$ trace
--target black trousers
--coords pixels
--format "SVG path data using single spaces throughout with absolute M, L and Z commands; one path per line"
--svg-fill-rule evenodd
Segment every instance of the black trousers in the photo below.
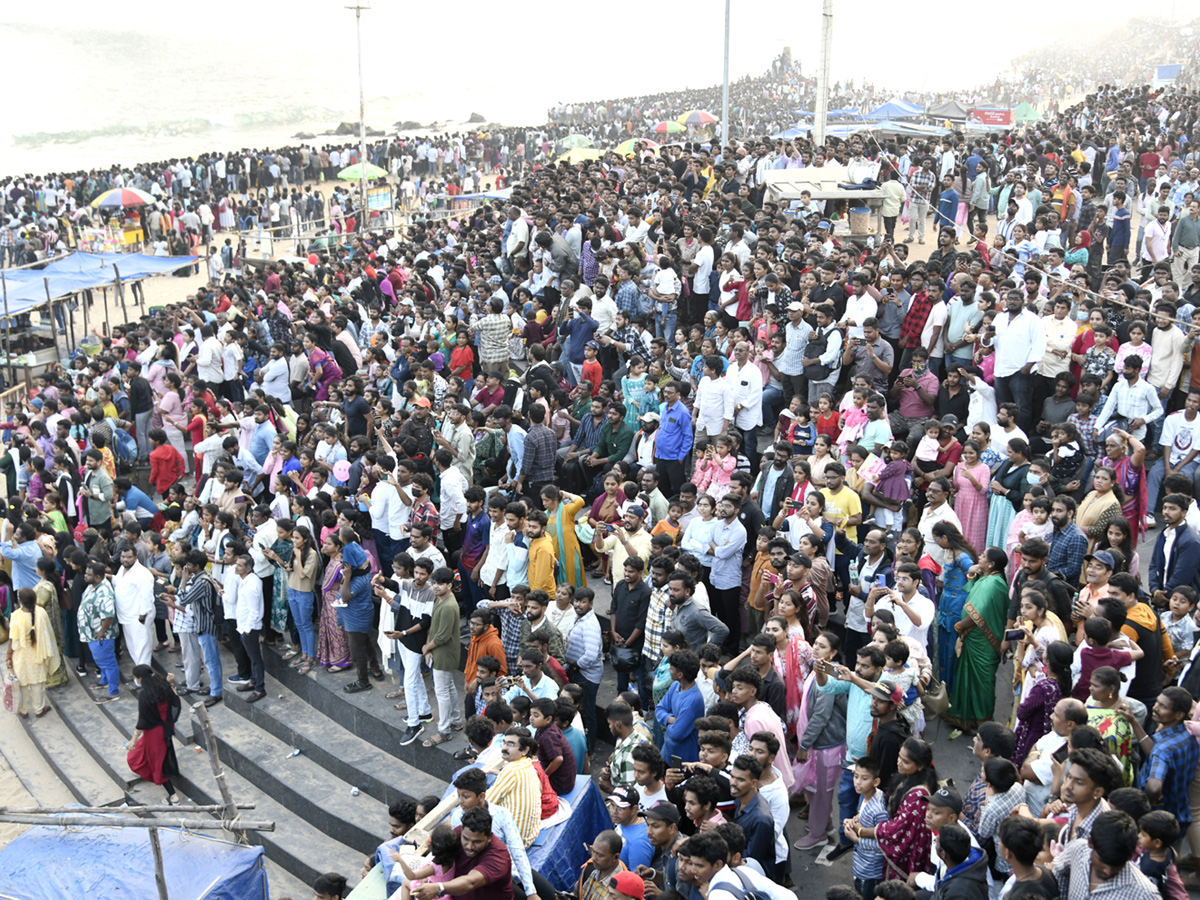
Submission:
M 241 636 L 236 630 L 236 621 L 231 619 L 225 619 L 225 632 L 229 639 L 229 647 L 235 658 L 237 665 L 237 675 L 241 678 L 250 678 L 252 674 L 252 668 L 251 659 L 242 642 Z
M 668 497 L 676 496 L 680 488 L 687 480 L 686 472 L 683 460 L 666 460 L 655 457 L 654 462 L 658 470 L 659 477 L 664 489 L 664 495 Z
M 250 678 L 256 692 L 265 693 L 265 674 L 260 641 L 261 635 L 261 629 L 255 629 L 245 634 L 239 634 L 240 641 L 250 664 Z
M 729 628 L 729 633 L 724 642 L 724 648 L 730 652 L 736 653 L 741 631 L 740 614 L 740 603 L 741 585 L 726 589 L 712 587 L 710 594 L 710 600 L 713 615 Z
M 369 672 L 373 658 L 371 650 L 372 641 L 369 633 L 347 631 L 347 636 L 349 641 L 351 658 L 356 668 L 357 680 L 361 683 L 369 683 Z

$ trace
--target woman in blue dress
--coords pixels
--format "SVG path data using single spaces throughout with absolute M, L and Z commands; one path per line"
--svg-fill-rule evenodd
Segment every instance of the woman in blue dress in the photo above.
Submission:
M 937 646 L 938 676 L 944 683 L 948 692 L 953 684 L 957 661 L 955 646 L 957 639 L 956 626 L 962 617 L 962 612 L 968 598 L 967 585 L 968 570 L 978 562 L 978 553 L 966 540 L 957 526 L 951 522 L 943 521 L 934 524 L 932 528 L 933 537 L 944 555 L 942 576 L 943 584 L 938 610 L 938 642 Z

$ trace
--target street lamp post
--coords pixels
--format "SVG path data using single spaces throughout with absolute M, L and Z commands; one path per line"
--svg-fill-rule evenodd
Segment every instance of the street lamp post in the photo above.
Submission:
M 817 73 L 817 93 L 813 135 L 814 148 L 825 143 L 830 85 L 830 63 L 832 35 L 833 0 L 823 0 L 820 56 Z
M 725 0 L 724 58 L 722 100 L 721 129 L 722 146 L 727 145 L 729 140 L 729 56 L 730 38 L 731 0 Z
M 358 218 L 360 232 L 365 230 L 367 211 L 366 167 L 367 163 L 365 125 L 365 106 L 362 65 L 361 26 L 361 12 L 365 9 L 370 9 L 369 0 L 364 4 L 363 0 L 356 0 L 355 5 L 345 7 L 355 11 L 356 19 L 357 54 L 359 95 L 359 124 L 360 208 Z

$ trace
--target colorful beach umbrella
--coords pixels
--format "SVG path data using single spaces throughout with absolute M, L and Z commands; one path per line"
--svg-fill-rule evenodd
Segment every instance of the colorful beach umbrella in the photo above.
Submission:
M 653 151 L 657 151 L 662 146 L 658 143 L 647 139 L 635 139 L 631 138 L 623 142 L 616 147 L 614 152 L 624 156 L 628 155 L 635 152 L 637 144 L 643 144 L 646 149 Z
M 115 188 L 107 191 L 99 195 L 90 205 L 97 209 L 114 209 L 154 204 L 156 200 L 152 195 L 146 192 L 129 188 Z
M 338 177 L 344 180 L 358 181 L 364 178 L 369 179 L 381 178 L 387 176 L 387 171 L 373 164 L 369 163 L 365 164 L 365 176 L 363 164 L 358 163 L 347 167 L 339 171 Z
M 685 126 L 674 120 L 666 120 L 656 124 L 651 130 L 655 133 L 678 133 L 686 130 Z
M 686 112 L 677 117 L 677 122 L 683 125 L 705 125 L 717 123 L 717 118 L 707 111 L 693 109 Z

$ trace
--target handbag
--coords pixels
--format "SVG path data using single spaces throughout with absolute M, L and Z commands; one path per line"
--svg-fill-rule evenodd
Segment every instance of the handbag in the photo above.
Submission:
M 622 673 L 628 673 L 637 668 L 641 655 L 641 651 L 625 647 L 612 647 L 610 651 L 610 662 L 616 671 Z
M 937 681 L 930 684 L 921 699 L 926 712 L 930 717 L 943 715 L 950 709 L 951 705 L 947 689 L 944 681 Z

